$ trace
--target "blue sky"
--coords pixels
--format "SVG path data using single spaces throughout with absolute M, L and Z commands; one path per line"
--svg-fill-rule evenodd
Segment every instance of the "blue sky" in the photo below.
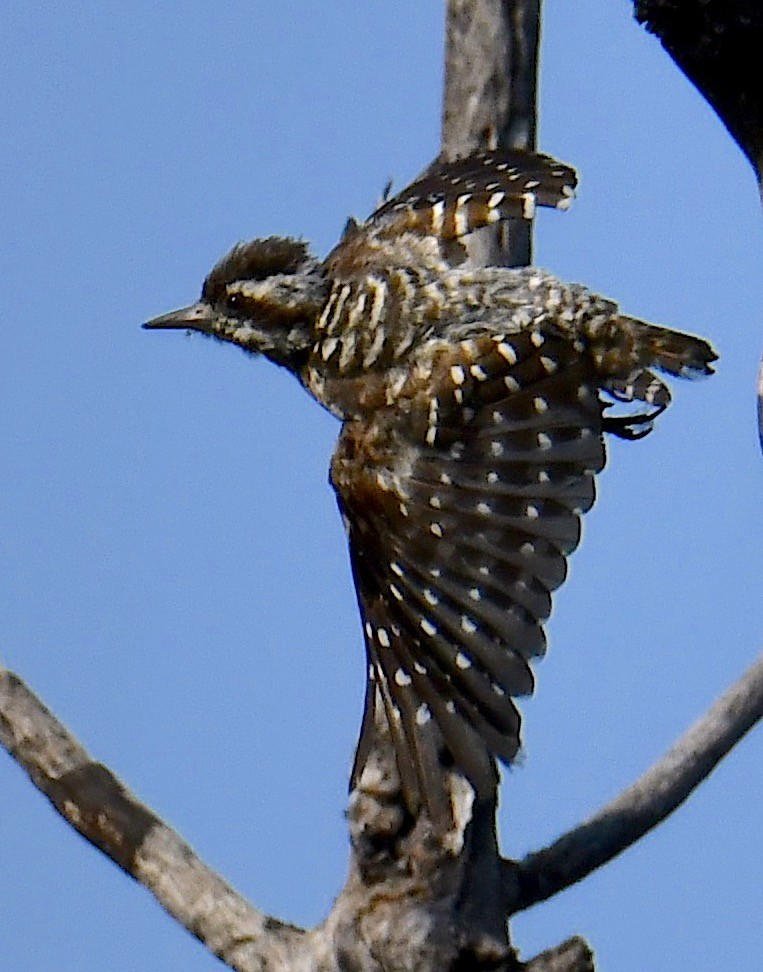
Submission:
M 345 788 L 363 698 L 361 637 L 343 537 L 326 473 L 338 426 L 284 372 L 202 339 L 140 331 L 142 320 L 195 299 L 208 268 L 234 241 L 273 233 L 303 235 L 325 254 L 350 214 L 367 214 L 390 176 L 401 186 L 437 153 L 442 71 L 442 3 L 305 3 L 154 3 L 7 3 L 4 13 L 0 110 L 2 437 L 0 473 L 0 658 L 31 685 L 82 740 L 258 907 L 299 924 L 320 921 L 343 882 L 346 867 Z M 569 214 L 543 214 L 537 226 L 536 262 L 619 300 L 627 312 L 711 337 L 722 355 L 718 375 L 707 382 L 675 385 L 675 403 L 646 441 L 614 444 L 569 580 L 558 596 L 535 698 L 524 703 L 526 755 L 504 782 L 501 822 L 504 851 L 514 857 L 541 846 L 600 806 L 651 764 L 758 654 L 763 630 L 761 464 L 755 434 L 753 386 L 761 346 L 760 257 L 763 235 L 753 174 L 714 116 L 662 52 L 634 23 L 626 0 L 547 0 L 542 58 L 541 148 L 579 167 L 582 191 Z M 760 732 L 741 745 L 676 816 L 600 874 L 513 922 L 514 943 L 528 956 L 576 932 L 592 941 L 603 970 L 749 967 L 759 954 L 761 905 Z M 215 969 L 218 962 L 159 910 L 151 897 L 65 827 L 11 760 L 0 753 L 0 966 L 13 972 Z

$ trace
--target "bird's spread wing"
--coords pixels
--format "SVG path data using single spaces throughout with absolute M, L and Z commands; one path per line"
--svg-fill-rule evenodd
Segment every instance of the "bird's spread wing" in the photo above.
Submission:
M 549 156 L 520 150 L 502 150 L 477 154 L 461 160 L 435 163 L 426 174 L 379 207 L 364 223 L 350 221 L 339 244 L 326 259 L 325 266 L 332 277 L 350 279 L 357 274 L 366 272 L 377 263 L 383 265 L 387 262 L 383 242 L 396 240 L 404 233 L 436 241 L 438 246 L 457 240 L 482 227 L 511 218 L 533 219 L 537 206 L 565 209 L 571 204 L 577 183 L 575 170 Z
M 431 719 L 438 725 L 453 758 L 478 791 L 491 785 L 494 771 L 475 734 L 500 758 L 510 762 L 519 748 L 519 715 L 511 698 L 532 692 L 531 658 L 545 652 L 543 625 L 551 610 L 551 593 L 566 577 L 566 559 L 580 541 L 580 515 L 594 503 L 594 475 L 603 467 L 602 408 L 588 364 L 567 340 L 533 331 L 503 335 L 498 332 L 467 339 L 432 355 L 430 375 L 410 407 L 379 411 L 371 421 L 346 423 L 332 463 L 332 478 L 347 525 L 355 581 L 364 625 L 373 700 L 376 686 L 386 706 L 403 776 L 414 767 L 421 787 L 427 786 L 415 740 Z M 362 737 L 353 779 L 361 772 L 367 748 Z
M 403 229 L 414 230 L 448 239 L 458 238 L 483 225 L 509 218 L 532 219 L 537 206 L 565 209 L 571 204 L 577 183 L 577 175 L 574 169 L 546 155 L 519 150 L 505 150 L 481 153 L 453 162 L 438 162 L 421 177 L 378 208 L 369 219 L 370 224 L 389 225 L 391 234 Z M 453 201 L 451 207 L 444 203 L 445 198 Z

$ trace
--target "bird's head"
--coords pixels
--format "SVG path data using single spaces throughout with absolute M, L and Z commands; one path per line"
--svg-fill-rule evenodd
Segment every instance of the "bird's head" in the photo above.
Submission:
M 204 281 L 200 301 L 151 320 L 143 326 L 149 329 L 183 329 L 196 331 L 233 343 L 254 354 L 260 353 L 296 373 L 303 367 L 313 343 L 315 320 L 327 297 L 328 286 L 320 264 L 309 252 L 304 242 L 288 238 L 272 237 L 237 245 L 216 264 Z

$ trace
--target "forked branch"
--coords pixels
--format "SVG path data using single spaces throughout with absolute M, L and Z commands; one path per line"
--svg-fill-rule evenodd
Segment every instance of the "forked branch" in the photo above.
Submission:
M 357 876 L 351 879 L 326 924 L 308 933 L 262 914 L 200 860 L 182 838 L 135 797 L 104 765 L 94 762 L 82 746 L 15 674 L 0 668 L 0 742 L 67 822 L 153 894 L 161 906 L 226 964 L 239 972 L 294 969 L 332 969 L 341 967 L 335 944 L 348 941 L 358 890 Z M 763 716 L 763 656 L 651 770 L 601 811 L 545 849 L 531 854 L 518 863 L 505 862 L 503 905 L 508 916 L 559 893 L 617 855 L 674 811 L 733 747 Z M 530 961 L 528 969 L 580 970 L 590 967 L 590 954 L 581 940 L 573 940 Z M 380 918 L 369 909 L 366 922 Z

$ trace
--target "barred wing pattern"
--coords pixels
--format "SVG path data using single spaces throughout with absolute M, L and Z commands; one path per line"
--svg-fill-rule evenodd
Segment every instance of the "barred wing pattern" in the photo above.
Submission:
M 574 169 L 546 155 L 515 150 L 502 150 L 482 153 L 449 163 L 440 162 L 421 178 L 384 203 L 363 224 L 349 220 L 341 241 L 326 259 L 324 265 L 332 276 L 347 279 L 366 271 L 373 265 L 383 266 L 388 259 L 389 250 L 369 248 L 369 240 L 396 244 L 403 234 L 447 244 L 483 227 L 511 218 L 533 219 L 537 205 L 562 210 L 570 207 L 578 180 Z
M 476 735 L 503 761 L 511 761 L 519 748 L 519 715 L 511 699 L 533 691 L 529 660 L 545 651 L 543 624 L 551 610 L 551 592 L 564 581 L 567 557 L 580 541 L 580 515 L 594 503 L 594 475 L 603 467 L 602 408 L 588 362 L 566 340 L 535 330 L 509 334 L 480 334 L 435 357 L 426 397 L 404 414 L 399 408 L 375 416 L 373 422 L 349 422 L 344 428 L 332 465 L 332 477 L 348 526 L 352 563 L 364 625 L 370 677 L 364 729 L 354 771 L 355 783 L 366 759 L 375 685 L 384 701 L 404 783 L 428 800 L 431 794 L 424 730 L 431 719 L 438 725 L 453 758 L 480 794 L 494 785 L 495 771 Z
M 444 239 L 458 238 L 480 227 L 509 218 L 533 219 L 537 206 L 565 209 L 571 204 L 577 183 L 577 176 L 574 169 L 546 155 L 515 150 L 506 150 L 499 152 L 485 152 L 449 163 L 440 163 L 393 198 L 378 208 L 371 218 L 372 223 L 385 226 L 388 236 L 394 236 L 403 230 L 414 231 Z

